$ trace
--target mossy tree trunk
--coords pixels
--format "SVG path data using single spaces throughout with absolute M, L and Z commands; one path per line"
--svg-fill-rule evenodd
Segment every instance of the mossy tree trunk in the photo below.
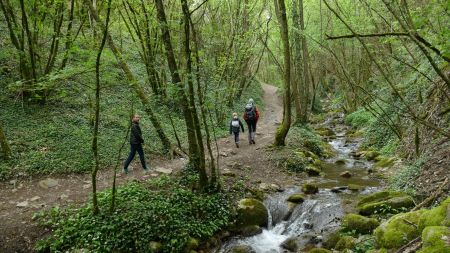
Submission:
M 285 5 L 284 0 L 274 0 L 275 9 L 279 23 L 280 31 L 282 42 L 283 47 L 284 65 L 284 74 L 283 78 L 284 84 L 283 113 L 283 120 L 281 126 L 276 130 L 274 146 L 284 146 L 286 137 L 289 131 L 291 123 L 291 101 L 290 97 L 291 75 L 290 47 L 289 42 L 288 26 L 286 14 L 286 9 Z

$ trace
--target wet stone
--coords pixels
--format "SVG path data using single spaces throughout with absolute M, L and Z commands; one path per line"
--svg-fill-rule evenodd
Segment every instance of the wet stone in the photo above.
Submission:
M 349 178 L 353 176 L 352 175 L 349 171 L 345 171 L 341 173 L 340 176 L 345 178 Z
M 160 173 L 167 174 L 171 174 L 173 170 L 169 168 L 168 169 L 160 167 L 159 167 L 155 169 L 155 171 Z
M 39 196 L 35 196 L 31 198 L 30 201 L 36 201 L 42 198 Z

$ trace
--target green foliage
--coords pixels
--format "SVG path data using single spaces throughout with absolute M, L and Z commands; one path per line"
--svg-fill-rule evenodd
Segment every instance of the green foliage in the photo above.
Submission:
M 427 160 L 423 157 L 418 158 L 414 163 L 405 166 L 397 172 L 394 176 L 390 178 L 389 183 L 389 187 L 394 190 L 396 190 L 414 193 L 414 185 L 415 179 L 420 175 L 423 166 L 426 161 Z
M 373 123 L 376 119 L 372 114 L 364 109 L 360 109 L 358 110 L 347 115 L 346 115 L 345 119 L 345 123 L 354 126 L 352 127 L 361 128 L 366 127 Z
M 163 246 L 163 252 L 182 252 L 189 238 L 207 239 L 215 233 L 228 225 L 232 217 L 230 203 L 227 196 L 222 193 L 208 194 L 195 193 L 179 183 L 166 177 L 162 177 L 144 184 L 130 183 L 119 188 L 117 192 L 116 210 L 112 213 L 107 212 L 111 199 L 111 191 L 107 190 L 99 193 L 99 204 L 101 213 L 95 217 L 92 213 L 92 205 L 88 204 L 78 209 L 68 209 L 63 211 L 55 208 L 48 213 L 43 215 L 40 219 L 43 224 L 52 228 L 53 232 L 50 236 L 38 242 L 36 249 L 41 252 L 47 251 L 60 252 L 76 249 L 85 249 L 91 252 L 110 252 L 114 251 L 129 252 L 148 252 L 151 241 L 161 242 Z
M 362 241 L 358 242 L 355 246 L 354 245 L 353 252 L 358 253 L 364 253 L 369 251 L 370 250 L 375 249 L 376 244 L 376 240 L 375 236 L 369 235 L 371 236 L 364 237 Z
M 292 126 L 288 134 L 288 139 L 289 141 L 288 145 L 295 148 L 300 148 L 304 150 L 308 150 L 318 156 L 326 156 L 327 143 L 324 142 L 319 135 L 312 131 L 310 127 L 302 125 L 300 126 Z

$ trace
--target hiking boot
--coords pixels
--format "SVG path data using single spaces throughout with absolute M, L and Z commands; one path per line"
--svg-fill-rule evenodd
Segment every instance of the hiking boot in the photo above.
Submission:
M 256 144 L 254 140 L 251 141 L 253 142 L 251 143 Z
M 122 174 L 126 175 L 130 174 L 129 173 L 128 169 L 124 169 L 122 173 Z
M 239 148 L 239 144 L 237 143 L 235 143 L 236 147 Z

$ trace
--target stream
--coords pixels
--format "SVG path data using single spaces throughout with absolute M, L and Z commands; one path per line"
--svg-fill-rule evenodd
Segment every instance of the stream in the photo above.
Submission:
M 362 142 L 362 138 L 347 138 L 348 127 L 343 124 L 343 113 L 326 120 L 322 125 L 333 130 L 336 136 L 327 140 L 336 153 L 335 157 L 323 161 L 322 171 L 326 174 L 322 177 L 310 177 L 305 181 L 318 185 L 320 190 L 317 194 L 307 196 L 302 204 L 292 206 L 285 200 L 291 195 L 302 191 L 297 187 L 290 187 L 279 193 L 272 194 L 265 199 L 264 204 L 269 211 L 268 228 L 258 235 L 247 237 L 234 237 L 225 242 L 219 252 L 224 253 L 232 252 L 236 246 L 247 246 L 248 252 L 265 253 L 271 253 L 292 252 L 281 246 L 287 240 L 294 240 L 299 248 L 305 250 L 315 247 L 320 247 L 322 243 L 328 236 L 339 228 L 341 219 L 350 207 L 352 202 L 356 201 L 360 194 L 366 194 L 374 192 L 380 187 L 382 182 L 369 176 L 369 171 L 372 167 L 373 163 L 358 158 L 355 154 Z M 363 188 L 359 191 L 348 190 L 348 185 L 357 185 Z M 347 170 L 353 175 L 349 178 L 344 178 L 339 175 Z

